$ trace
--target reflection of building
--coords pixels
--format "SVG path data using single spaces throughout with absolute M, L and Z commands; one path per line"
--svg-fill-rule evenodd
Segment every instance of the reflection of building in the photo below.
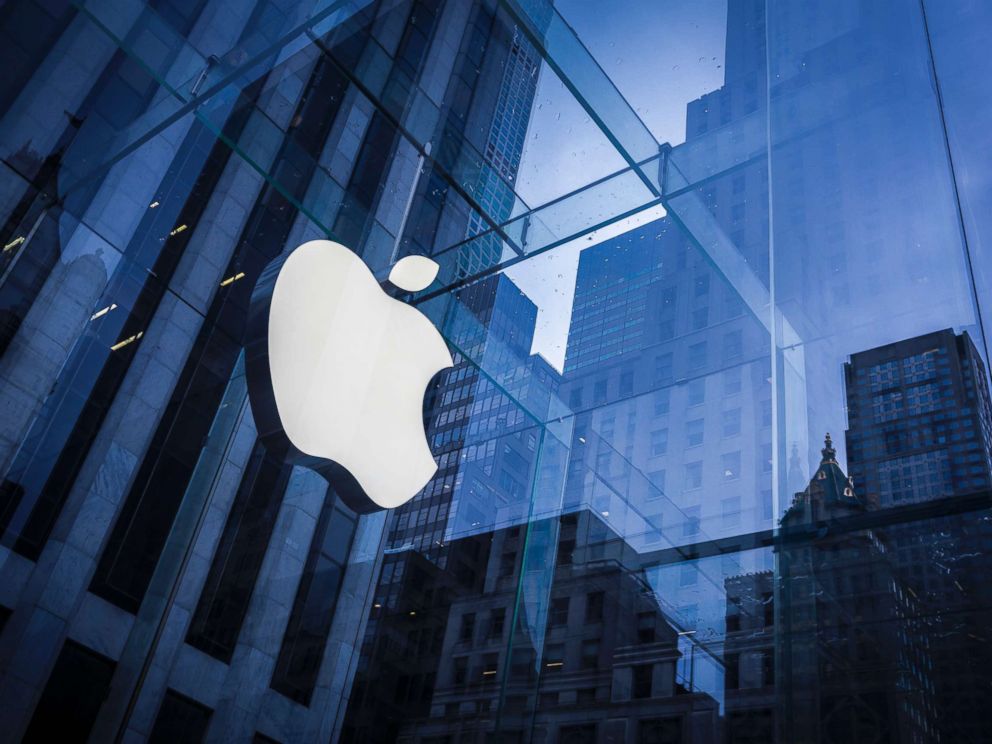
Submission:
M 565 509 L 591 508 L 641 556 L 666 548 L 768 528 L 772 520 L 771 447 L 772 417 L 767 332 L 745 309 L 736 291 L 666 218 L 581 252 L 560 398 L 575 414 L 565 495 Z M 717 623 L 724 609 L 720 592 L 691 566 L 670 566 L 652 571 L 649 579 L 668 609 L 687 627 Z M 728 557 L 718 571 L 728 575 L 768 568 L 754 552 Z
M 436 685 L 429 712 L 419 720 L 408 720 L 401 730 L 400 741 L 427 742 L 459 730 L 463 736 L 480 737 L 493 730 L 498 715 L 501 732 L 510 738 L 531 729 L 536 740 L 565 742 L 634 741 L 718 741 L 719 718 L 716 700 L 702 693 L 691 693 L 675 680 L 680 655 L 678 633 L 664 618 L 651 588 L 626 567 L 634 553 L 595 513 L 584 510 L 555 519 L 559 535 L 551 586 L 538 595 L 539 606 L 517 597 L 523 554 L 527 548 L 526 529 L 515 527 L 493 533 L 482 594 L 465 594 L 452 603 L 437 663 Z M 536 523 L 530 528 L 540 533 L 548 523 Z
M 355 250 L 380 277 L 399 254 L 438 252 L 480 227 L 505 219 L 533 94 L 534 59 L 503 12 L 490 2 L 356 2 L 317 8 L 295 3 L 201 1 L 188 3 L 95 3 L 84 13 L 30 2 L 0 13 L 0 34 L 11 62 L 0 92 L 0 223 L 6 231 L 0 271 L 0 522 L 2 537 L 0 692 L 0 723 L 11 737 L 84 738 L 91 725 L 98 740 L 155 736 L 221 739 L 327 740 L 351 674 L 349 660 L 377 554 L 376 517 L 358 520 L 312 472 L 286 466 L 258 441 L 243 386 L 242 345 L 252 288 L 262 268 L 292 245 L 329 234 Z M 443 541 L 456 480 L 473 468 L 452 467 L 466 449 L 442 442 L 443 473 L 394 538 L 423 550 L 410 573 L 440 571 L 432 546 Z M 469 430 L 474 406 L 499 396 L 469 395 L 469 364 L 461 364 L 444 384 L 446 423 L 431 425 L 439 438 L 492 441 Z M 502 439 L 490 473 L 475 476 L 489 488 L 532 451 L 522 435 Z M 526 328 L 526 338 L 511 344 L 535 370 L 543 363 L 528 356 L 534 309 L 521 299 L 507 322 Z M 503 395 L 491 417 L 517 432 L 516 410 Z M 480 502 L 490 510 L 497 494 L 519 499 L 523 490 L 506 479 Z M 452 252 L 438 257 L 447 279 L 459 268 Z M 459 516 L 478 507 L 459 494 Z M 200 117 L 180 108 L 195 96 Z M 501 299 L 520 293 L 503 281 Z
M 495 534 L 506 540 L 506 531 L 494 533 L 495 525 L 524 519 L 538 458 L 540 429 L 528 404 L 546 410 L 558 377 L 542 358 L 530 354 L 537 308 L 506 276 L 496 274 L 460 291 L 445 330 L 454 348 L 454 367 L 444 373 L 433 395 L 428 435 L 440 466 L 437 473 L 417 497 L 393 511 L 372 615 L 367 630 L 344 734 L 346 741 L 371 742 L 391 740 L 405 721 L 425 716 L 441 673 L 437 667 L 445 658 L 443 641 L 452 631 L 450 621 L 452 603 L 478 604 L 490 581 Z M 519 535 L 520 526 L 509 531 Z
M 537 53 L 519 32 L 515 31 L 512 40 L 508 40 L 509 53 L 503 66 L 498 97 L 493 111 L 482 121 L 489 124 L 484 153 L 486 162 L 479 176 L 477 186 L 477 199 L 494 221 L 501 224 L 512 216 L 516 198 L 512 185 L 516 180 L 537 84 L 539 66 Z M 459 252 L 457 272 L 461 278 L 489 268 L 500 262 L 502 255 L 502 242 L 498 235 L 490 232 L 471 241 Z M 471 238 L 487 230 L 489 226 L 474 212 L 470 215 L 467 237 Z
M 771 411 L 766 332 L 745 310 L 738 295 L 666 219 L 581 252 L 561 396 L 577 415 L 566 503 L 593 503 L 596 493 L 607 489 L 642 515 L 643 532 L 624 536 L 641 549 L 657 549 L 665 536 L 669 542 L 687 542 L 769 526 L 771 515 Z M 622 516 L 615 508 L 595 504 L 596 510 Z
M 881 508 L 929 501 L 988 488 L 992 485 L 992 407 L 984 364 L 967 332 L 957 336 L 949 329 L 854 354 L 845 368 L 849 423 L 847 438 L 849 469 L 859 491 L 876 499 Z
M 428 435 L 440 469 L 420 495 L 395 511 L 389 539 L 389 547 L 411 546 L 430 557 L 451 534 L 493 525 L 499 511 L 526 498 L 537 445 L 535 422 L 516 395 L 507 394 L 526 383 L 539 384 L 532 377 L 542 360 L 529 354 L 538 308 L 504 275 L 495 275 L 459 291 L 445 331 L 452 342 L 454 366 L 442 374 L 441 382 L 433 393 Z M 548 376 L 545 380 L 545 408 L 556 378 Z
M 821 463 L 805 491 L 798 493 L 783 517 L 777 556 L 778 598 L 776 612 L 776 688 L 778 695 L 778 729 L 781 742 L 935 741 L 936 725 L 928 632 L 918 604 L 893 571 L 886 546 L 872 530 L 840 525 L 825 529 L 824 524 L 865 515 L 869 509 L 840 468 L 828 434 Z
M 724 676 L 725 728 L 727 744 L 762 744 L 775 741 L 775 629 L 774 576 L 772 571 L 755 572 L 725 579 L 726 605 L 724 651 Z
M 987 578 L 992 570 L 988 551 L 992 541 L 992 525 L 983 512 L 956 513 L 955 504 L 972 493 L 986 493 L 992 481 L 992 410 L 985 367 L 968 334 L 944 330 L 854 354 L 845 368 L 850 428 L 847 433 L 849 467 L 856 486 L 874 508 L 895 509 L 940 501 L 945 505 L 908 523 L 895 523 L 879 531 L 889 546 L 889 559 L 896 568 L 901 582 L 914 594 L 921 615 L 931 624 L 933 677 L 942 741 L 980 741 L 987 735 L 992 696 L 988 675 L 992 660 L 985 634 L 992 625 L 992 591 Z

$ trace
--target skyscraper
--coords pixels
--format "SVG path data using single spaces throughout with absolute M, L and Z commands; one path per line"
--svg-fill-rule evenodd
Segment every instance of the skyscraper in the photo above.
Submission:
M 401 722 L 436 716 L 432 709 L 441 704 L 446 720 L 436 725 L 455 725 L 459 714 L 448 714 L 455 703 L 440 704 L 438 686 L 465 685 L 469 658 L 462 658 L 466 667 L 453 682 L 450 651 L 455 639 L 473 635 L 476 615 L 482 625 L 483 609 L 500 608 L 505 612 L 498 631 L 490 629 L 489 644 L 501 642 L 503 622 L 513 615 L 514 592 L 507 587 L 518 572 L 517 553 L 505 560 L 504 544 L 519 542 L 538 462 L 541 427 L 536 414 L 547 409 L 557 387 L 557 373 L 530 351 L 537 309 L 510 279 L 498 274 L 471 285 L 459 294 L 458 310 L 446 330 L 457 352 L 453 368 L 445 372 L 433 396 L 428 433 L 440 470 L 417 497 L 391 513 L 382 566 L 356 677 L 357 694 L 350 702 L 343 732 L 346 741 L 372 742 L 398 737 Z M 471 713 L 487 711 L 495 687 L 483 687 L 471 702 Z M 479 669 L 481 658 L 474 658 L 471 671 L 478 681 L 495 682 L 496 661 L 491 674 Z M 489 730 L 490 723 L 481 719 L 480 730 Z
M 534 91 L 535 55 L 494 3 L 426 1 L 313 4 L 267 0 L 238 4 L 203 2 L 95 3 L 84 12 L 28 2 L 0 12 L 0 35 L 21 52 L 2 87 L 0 198 L 6 235 L 0 266 L 0 407 L 0 527 L 3 531 L 3 636 L 0 642 L 0 724 L 12 736 L 60 738 L 62 732 L 110 740 L 117 736 L 325 739 L 342 724 L 329 701 L 344 693 L 352 672 L 339 650 L 355 646 L 372 600 L 369 584 L 383 519 L 358 520 L 317 475 L 285 465 L 258 442 L 244 384 L 242 345 L 252 287 L 268 262 L 307 239 L 331 236 L 354 250 L 380 276 L 403 253 L 437 254 L 443 280 L 458 275 L 459 253 L 449 247 L 506 218 Z M 432 518 L 418 545 L 444 540 L 441 491 L 463 473 L 441 441 L 444 456 Z M 447 423 L 467 425 L 470 407 L 462 400 L 443 408 Z M 436 439 L 452 436 L 451 426 L 434 423 Z M 463 389 L 451 378 L 441 397 Z
M 930 626 L 930 645 L 939 729 L 943 741 L 978 741 L 983 738 L 992 697 L 985 675 L 992 661 L 984 635 L 992 620 L 992 593 L 986 579 L 992 567 L 985 547 L 992 541 L 992 525 L 986 515 L 965 511 L 968 499 L 986 499 L 992 479 L 992 406 L 985 366 L 969 334 L 946 329 L 853 354 L 845 369 L 849 426 L 847 437 L 849 467 L 857 489 L 866 496 L 872 509 L 918 510 L 917 518 L 877 530 L 888 546 L 887 558 Z
M 779 714 L 778 735 L 781 741 L 934 741 L 938 735 L 931 670 L 932 664 L 929 629 L 912 594 L 902 583 L 887 556 L 885 543 L 870 529 L 860 529 L 850 521 L 868 512 L 868 504 L 841 470 L 828 433 L 823 449 L 821 462 L 805 490 L 797 494 L 781 520 L 782 530 L 776 550 L 777 594 L 775 632 Z M 815 530 L 820 524 L 833 524 L 832 530 Z
M 947 329 L 853 354 L 845 369 L 849 426 L 847 434 L 849 469 L 860 491 L 877 499 L 876 507 L 882 508 L 931 501 L 989 488 L 992 483 L 992 405 L 985 366 L 970 336 Z

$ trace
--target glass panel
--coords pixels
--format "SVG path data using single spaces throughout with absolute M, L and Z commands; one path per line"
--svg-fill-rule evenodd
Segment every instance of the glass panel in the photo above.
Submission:
M 992 597 L 987 582 L 992 523 L 992 405 L 987 368 L 986 106 L 986 10 L 968 2 L 713 0 L 616 6 L 567 0 L 191 1 L 25 0 L 0 8 L 0 219 L 0 699 L 0 723 L 11 738 L 381 742 L 629 742 L 980 741 L 987 735 Z M 246 387 L 243 348 L 254 286 L 266 266 L 308 240 L 337 239 L 361 257 L 388 296 L 423 313 L 445 340 L 454 362 L 432 380 L 421 401 L 425 436 L 438 468 L 425 487 L 395 510 L 355 515 L 317 470 L 287 462 L 258 429 Z M 416 293 L 389 284 L 390 268 L 411 254 L 436 259 L 438 278 Z M 322 416 L 337 431 L 361 428 L 331 411 Z M 390 452 L 373 452 L 383 469 L 397 467 Z

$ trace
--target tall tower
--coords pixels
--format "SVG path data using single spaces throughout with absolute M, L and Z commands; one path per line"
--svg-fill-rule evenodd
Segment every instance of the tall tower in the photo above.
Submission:
M 869 508 L 889 510 L 894 514 L 911 507 L 924 517 L 903 523 L 898 520 L 878 531 L 888 545 L 888 556 L 902 583 L 918 601 L 921 615 L 932 625 L 931 654 L 940 732 L 944 741 L 979 741 L 984 737 L 992 695 L 986 677 L 992 661 L 985 635 L 992 622 L 992 590 L 987 579 L 992 567 L 987 545 L 992 544 L 992 525 L 985 512 L 965 509 L 965 500 L 986 495 L 992 478 L 992 411 L 985 367 L 970 336 L 947 329 L 856 353 L 845 367 L 849 427 L 847 438 L 849 466 L 857 490 L 865 496 Z
M 867 500 L 857 494 L 836 460 L 836 452 L 827 433 L 820 465 L 805 490 L 797 494 L 781 521 L 780 543 L 776 548 L 777 566 L 776 656 L 779 741 L 934 741 L 935 721 L 927 637 L 914 599 L 899 583 L 886 556 L 886 546 L 871 529 L 852 529 L 851 521 L 868 512 Z M 840 520 L 840 526 L 827 530 L 819 526 Z
M 845 367 L 849 424 L 847 442 L 850 471 L 860 491 L 877 501 L 877 506 L 884 508 L 954 496 L 988 488 L 992 482 L 992 410 L 985 367 L 968 333 L 956 335 L 949 329 L 856 353 Z
M 509 43 L 509 51 L 503 68 L 498 95 L 491 117 L 483 154 L 484 162 L 476 183 L 476 197 L 487 213 L 495 222 L 501 223 L 511 217 L 517 199 L 513 189 L 519 167 L 537 84 L 540 61 L 535 49 L 516 29 Z M 470 276 L 498 263 L 502 255 L 502 242 L 499 236 L 491 232 L 469 242 L 458 255 L 458 276 Z M 473 239 L 489 227 L 476 211 L 470 214 L 466 237 Z

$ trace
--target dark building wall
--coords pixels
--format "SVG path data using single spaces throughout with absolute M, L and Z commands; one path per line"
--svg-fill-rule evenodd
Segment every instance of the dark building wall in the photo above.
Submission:
M 986 711 L 992 700 L 984 679 L 991 658 L 978 628 L 989 627 L 992 595 L 984 578 L 992 568 L 985 547 L 992 538 L 992 528 L 985 517 L 971 513 L 941 517 L 938 505 L 987 492 L 992 481 L 992 461 L 990 457 L 992 409 L 985 366 L 969 335 L 948 329 L 853 354 L 845 369 L 849 425 L 847 434 L 849 467 L 858 490 L 867 494 L 871 508 L 896 510 L 913 505 L 935 507 L 934 517 L 886 527 L 877 531 L 888 547 L 887 558 L 900 582 L 911 592 L 920 613 L 930 624 L 930 654 L 939 733 L 948 740 L 977 740 L 982 737 Z
M 16 281 L 3 283 L 3 406 L 0 436 L 3 604 L 10 608 L 0 642 L 4 697 L 3 724 L 11 731 L 24 731 L 39 700 L 56 693 L 51 674 L 64 639 L 111 659 L 112 692 L 91 711 L 96 738 L 112 738 L 125 720 L 131 736 L 170 736 L 170 719 L 213 740 L 250 739 L 258 729 L 274 740 L 330 739 L 339 700 L 349 687 L 349 663 L 371 600 L 368 587 L 384 525 L 381 515 L 358 522 L 316 475 L 277 463 L 259 444 L 246 400 L 240 354 L 248 301 L 258 273 L 271 258 L 308 238 L 343 238 L 379 273 L 399 255 L 431 196 L 418 175 L 431 140 L 448 148 L 429 162 L 436 181 L 451 191 L 451 203 L 432 229 L 441 248 L 466 237 L 471 215 L 485 227 L 504 218 L 532 99 L 534 57 L 491 3 L 364 2 L 322 22 L 318 38 L 280 58 L 261 54 L 315 12 L 307 3 L 267 0 L 232 8 L 209 0 L 184 4 L 94 5 L 93 17 L 32 3 L 0 12 L 0 31 L 12 38 L 31 19 L 50 50 L 46 58 L 28 41 L 21 52 L 40 62 L 9 77 L 0 122 L 5 138 L 0 203 L 9 231 L 28 234 Z M 185 81 L 182 95 L 205 90 L 259 53 L 259 63 L 202 111 L 208 122 L 187 116 L 160 126 L 172 100 L 158 81 Z M 489 156 L 478 178 L 496 195 L 483 204 L 451 173 L 472 160 L 471 149 Z M 535 308 L 521 305 L 504 334 L 527 364 Z M 512 137 L 496 142 L 501 109 Z M 456 84 L 455 77 L 478 66 L 484 74 Z M 452 276 L 457 252 L 438 257 Z M 457 67 L 452 49 L 474 53 Z M 133 152 L 120 149 L 145 131 Z M 43 642 L 25 645 L 44 625 Z

